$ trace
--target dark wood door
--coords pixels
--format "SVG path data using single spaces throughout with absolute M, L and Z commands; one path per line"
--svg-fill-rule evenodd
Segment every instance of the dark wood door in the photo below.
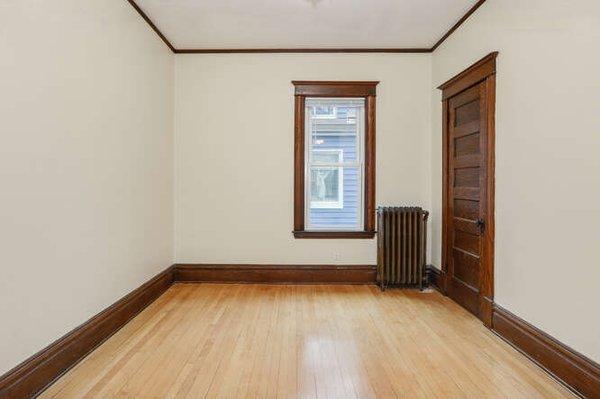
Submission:
M 444 241 L 445 283 L 447 294 L 454 300 L 483 320 L 486 325 L 491 325 L 493 289 L 493 173 L 494 146 L 493 115 L 495 82 L 493 73 L 474 82 L 469 86 L 460 79 L 445 88 L 444 111 L 445 135 L 444 146 L 445 176 Z
M 449 99 L 449 160 L 448 209 L 449 213 L 448 228 L 448 270 L 450 279 L 449 295 L 455 300 L 473 313 L 479 316 L 479 293 L 482 256 L 482 236 L 485 230 L 485 137 L 485 120 L 483 120 L 481 91 L 484 84 L 479 84 Z

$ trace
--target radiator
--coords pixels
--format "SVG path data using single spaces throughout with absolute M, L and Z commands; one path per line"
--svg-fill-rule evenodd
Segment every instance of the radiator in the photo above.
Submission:
M 409 286 L 422 288 L 426 283 L 426 238 L 428 213 L 419 207 L 378 207 L 377 212 L 377 242 L 378 246 L 377 267 L 377 280 L 382 290 L 389 286 Z

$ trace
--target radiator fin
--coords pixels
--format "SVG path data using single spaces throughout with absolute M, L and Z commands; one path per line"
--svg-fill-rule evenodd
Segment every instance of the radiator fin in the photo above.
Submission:
M 377 279 L 382 289 L 388 286 L 414 286 L 423 287 L 426 277 L 425 269 L 426 257 L 426 237 L 428 212 L 419 207 L 379 207 L 377 211 L 378 236 Z

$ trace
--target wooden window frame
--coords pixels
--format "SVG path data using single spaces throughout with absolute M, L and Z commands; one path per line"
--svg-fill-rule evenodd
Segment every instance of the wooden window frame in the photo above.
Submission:
M 315 238 L 320 239 L 343 238 L 369 239 L 375 236 L 375 139 L 376 87 L 379 81 L 291 81 L 295 88 L 294 137 L 294 227 L 293 234 L 295 238 Z M 364 195 L 363 212 L 364 226 L 362 231 L 305 231 L 305 101 L 307 97 L 339 98 L 344 97 L 365 98 L 364 165 Z

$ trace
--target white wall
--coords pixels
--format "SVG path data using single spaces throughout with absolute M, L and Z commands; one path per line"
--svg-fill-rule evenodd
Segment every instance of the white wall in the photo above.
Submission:
M 489 0 L 432 55 L 432 186 L 434 214 L 433 262 L 440 266 L 441 154 L 441 95 L 435 87 L 491 51 L 498 50 L 496 134 L 496 221 L 495 298 L 498 303 L 561 341 L 595 360 L 600 362 L 600 320 L 597 309 L 600 302 L 597 285 L 600 275 L 598 252 L 600 245 L 600 155 L 600 57 L 596 50 L 600 41 L 600 2 L 593 0 L 529 0 Z
M 593 359 L 600 360 L 600 320 L 594 316 L 599 301 L 595 283 L 600 277 L 597 257 L 600 217 L 600 112 L 600 58 L 593 50 L 600 41 L 600 5 L 597 1 L 489 0 L 433 54 L 189 55 L 178 56 L 174 70 L 172 54 L 125 1 L 82 2 L 78 0 L 37 1 L 25 0 L 0 5 L 0 236 L 0 373 L 4 372 L 150 278 L 172 262 L 175 233 L 177 262 L 220 263 L 375 263 L 375 240 L 294 240 L 293 235 L 293 79 L 336 80 L 380 80 L 377 104 L 377 204 L 419 204 L 433 210 L 432 263 L 440 265 L 441 154 L 440 93 L 433 88 L 491 51 L 499 50 L 497 119 L 496 302 Z M 172 138 L 173 120 L 176 133 L 175 149 Z
M 173 55 L 125 0 L 103 1 L 59 0 L 49 1 L 1 1 L 0 10 L 0 315 L 0 374 L 6 371 L 123 296 L 172 263 L 172 163 Z
M 351 264 L 374 264 L 376 257 L 376 240 L 322 240 L 293 238 L 293 132 L 294 92 L 291 80 L 379 80 L 377 104 L 377 204 L 417 204 L 429 207 L 429 186 L 430 56 L 426 54 L 398 55 L 348 54 L 244 55 L 184 55 L 176 57 L 176 258 L 178 262 L 212 263 Z

